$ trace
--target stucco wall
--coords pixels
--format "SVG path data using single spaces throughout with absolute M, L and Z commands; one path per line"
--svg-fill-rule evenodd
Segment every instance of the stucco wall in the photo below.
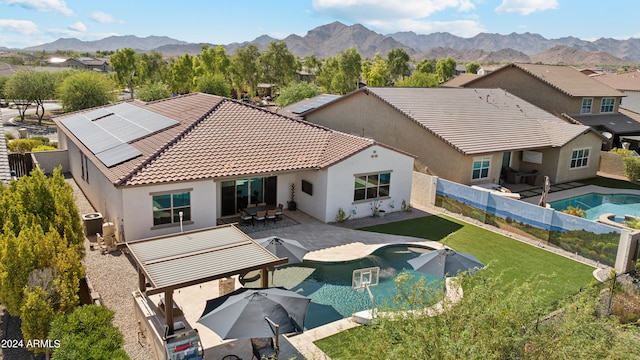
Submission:
M 323 125 L 336 130 L 356 135 L 373 138 L 377 141 L 408 152 L 416 156 L 413 168 L 417 171 L 434 175 L 462 183 L 471 183 L 473 157 L 467 157 L 430 133 L 424 128 L 376 98 L 361 92 L 307 115 L 306 120 Z M 499 177 L 501 158 L 501 153 L 493 155 L 490 179 Z
M 58 150 L 54 151 L 35 152 L 31 154 L 37 165 L 44 173 L 49 174 L 53 173 L 54 168 L 61 167 L 61 173 L 69 172 L 69 159 L 66 150 Z
M 355 176 L 361 174 L 390 172 L 390 194 L 388 198 L 380 198 L 381 202 L 380 209 L 387 212 L 400 211 L 402 200 L 410 201 L 413 167 L 413 158 L 381 146 L 373 146 L 350 157 L 328 169 L 327 186 L 329 190 L 326 207 L 322 220 L 326 222 L 336 221 L 336 215 L 340 207 L 352 218 L 358 218 L 372 216 L 371 200 L 354 201 Z
M 560 149 L 558 160 L 557 176 L 554 182 L 560 183 L 595 177 L 599 168 L 602 138 L 591 131 L 573 140 Z M 581 148 L 590 148 L 590 154 L 587 164 L 585 168 L 570 169 L 572 150 Z
M 621 177 L 626 178 L 624 170 L 623 158 L 619 155 L 611 152 L 600 151 L 600 160 L 599 171 L 606 174 L 613 175 Z
M 130 187 L 122 189 L 122 196 L 126 201 L 123 212 L 124 226 L 127 241 L 181 232 L 180 225 L 176 224 L 165 226 L 154 227 L 153 222 L 152 193 L 172 191 L 170 192 L 190 191 L 191 213 L 191 222 L 185 222 L 183 226 L 184 231 L 206 228 L 216 226 L 217 213 L 216 198 L 216 187 L 213 180 L 200 180 L 202 181 L 183 182 L 150 186 Z

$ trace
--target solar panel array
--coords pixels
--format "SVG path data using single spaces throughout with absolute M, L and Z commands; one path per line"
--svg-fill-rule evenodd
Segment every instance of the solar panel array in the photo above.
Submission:
M 299 107 L 294 108 L 291 112 L 295 114 L 301 114 L 309 110 L 314 109 L 334 100 L 340 97 L 339 95 L 328 94 L 324 94 L 313 98 L 308 101 L 303 102 Z
M 116 105 L 76 115 L 60 121 L 66 127 L 107 167 L 111 167 L 143 154 L 128 143 L 179 123 L 174 120 L 127 103 L 122 103 Z

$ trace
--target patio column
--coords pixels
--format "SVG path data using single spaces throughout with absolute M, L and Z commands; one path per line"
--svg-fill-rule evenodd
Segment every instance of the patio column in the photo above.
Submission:
M 267 288 L 269 283 L 268 279 L 269 273 L 267 268 L 262 268 L 261 271 L 260 280 L 261 278 L 261 288 Z
M 174 335 L 174 328 L 173 305 L 173 290 L 168 290 L 164 292 L 164 305 L 165 321 L 168 327 L 167 335 Z
M 146 278 L 141 268 L 141 266 L 138 266 L 138 283 L 139 289 L 143 294 L 146 290 Z

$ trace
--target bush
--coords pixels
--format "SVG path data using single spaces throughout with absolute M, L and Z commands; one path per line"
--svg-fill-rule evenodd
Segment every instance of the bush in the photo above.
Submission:
M 640 319 L 640 294 L 636 293 L 633 290 L 625 289 L 621 291 L 615 292 L 613 299 L 611 311 L 613 315 L 617 316 L 621 324 L 628 324 L 637 323 Z
M 31 152 L 39 152 L 52 151 L 57 150 L 57 147 L 56 147 L 49 145 L 38 145 L 31 150 Z
M 159 83 L 153 83 L 155 84 L 150 84 L 146 86 L 141 87 L 136 93 L 136 97 L 141 100 L 147 102 L 159 100 L 171 97 L 171 92 L 165 84 Z
M 351 217 L 351 214 L 347 216 L 345 211 L 340 207 L 336 216 L 336 221 L 339 223 L 341 223 L 347 220 Z
M 22 153 L 31 152 L 33 148 L 42 144 L 40 141 L 32 139 L 17 139 L 19 140 L 14 140 L 8 143 L 8 151 L 16 153 Z
M 623 164 L 625 175 L 629 180 L 633 181 L 637 181 L 640 177 L 640 157 L 634 156 L 624 156 L 623 159 Z
M 568 208 L 562 211 L 562 212 L 567 214 L 579 217 L 581 217 L 585 218 L 586 216 L 586 211 L 578 207 L 569 206 Z
M 625 157 L 634 156 L 635 152 L 632 150 L 625 149 L 621 148 L 614 148 L 609 151 L 616 154 L 617 154 L 623 157 Z

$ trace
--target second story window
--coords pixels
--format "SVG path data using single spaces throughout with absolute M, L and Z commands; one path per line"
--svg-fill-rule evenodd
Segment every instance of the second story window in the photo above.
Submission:
M 593 99 L 591 98 L 584 98 L 582 99 L 581 114 L 590 114 L 592 110 L 592 105 Z
M 612 113 L 614 112 L 615 102 L 615 98 L 603 98 L 601 102 L 601 107 L 600 112 L 603 113 Z

